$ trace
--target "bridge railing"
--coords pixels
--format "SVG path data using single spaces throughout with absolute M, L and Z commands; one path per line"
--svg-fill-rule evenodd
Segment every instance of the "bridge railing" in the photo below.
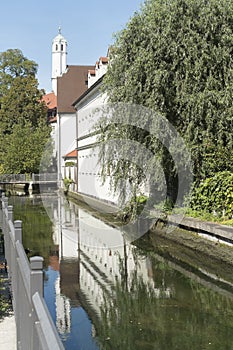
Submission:
M 0 177 L 0 182 L 7 182 L 5 183 L 14 182 L 24 182 L 28 181 L 27 174 L 1 174 Z
M 2 207 L 1 214 L 2 230 L 4 235 L 5 253 L 11 285 L 13 298 L 13 307 L 16 325 L 17 347 L 18 350 L 64 350 L 64 347 L 60 339 L 57 331 L 44 300 L 43 295 L 43 258 L 39 256 L 31 257 L 29 262 L 22 243 L 22 222 L 18 220 L 13 221 L 13 207 L 8 205 L 8 199 L 3 193 L 1 201 Z
M 0 177 L 0 183 L 22 183 L 31 182 L 35 183 L 46 182 L 56 182 L 57 180 L 57 173 L 44 173 L 36 174 L 32 173 L 34 174 L 1 174 Z
M 39 174 L 32 174 L 31 180 L 34 182 L 55 182 L 57 181 L 57 177 L 58 177 L 57 173 L 41 173 Z

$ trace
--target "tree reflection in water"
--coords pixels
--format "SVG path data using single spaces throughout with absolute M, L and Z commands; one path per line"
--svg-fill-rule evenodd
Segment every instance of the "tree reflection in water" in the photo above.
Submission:
M 106 295 L 101 310 L 102 321 L 97 327 L 101 349 L 151 350 L 195 349 L 232 349 L 233 339 L 233 297 L 227 297 L 207 288 L 176 271 L 172 269 L 166 262 L 158 262 L 152 253 L 148 253 L 151 263 L 154 279 L 154 285 L 145 283 L 135 270 L 130 278 L 124 275 L 124 267 L 122 263 L 122 281 L 116 283 L 111 299 Z

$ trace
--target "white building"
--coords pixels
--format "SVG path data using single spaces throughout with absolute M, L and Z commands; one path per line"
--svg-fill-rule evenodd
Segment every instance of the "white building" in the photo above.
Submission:
M 61 35 L 61 29 L 59 26 L 59 32 L 57 36 L 53 39 L 52 46 L 52 89 L 56 96 L 57 94 L 57 78 L 62 76 L 65 71 L 66 71 L 67 61 L 67 42 L 65 38 Z
M 106 202 L 117 204 L 119 198 L 110 190 L 110 175 L 106 180 L 103 185 L 100 174 L 101 172 L 101 167 L 99 163 L 99 149 L 97 141 L 97 133 L 95 129 L 95 126 L 98 120 L 102 115 L 101 110 L 107 103 L 107 94 L 102 92 L 102 86 L 103 78 L 107 70 L 108 61 L 108 57 L 100 57 L 99 61 L 96 63 L 95 70 L 89 70 L 88 75 L 88 90 L 76 100 L 73 104 L 76 110 L 77 136 L 78 164 L 78 179 L 77 192 L 81 194 L 96 198 Z

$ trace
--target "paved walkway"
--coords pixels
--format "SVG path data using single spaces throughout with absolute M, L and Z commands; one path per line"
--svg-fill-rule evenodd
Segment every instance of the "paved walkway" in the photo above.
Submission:
M 5 261 L 2 242 L 1 240 L 0 245 L 0 298 L 0 302 L 7 306 L 5 310 L 0 311 L 0 350 L 17 350 L 16 341 L 16 329 L 15 318 L 13 313 L 11 301 L 10 284 L 7 272 L 5 268 Z
M 14 315 L 11 315 L 4 318 L 4 319 L 0 321 L 0 349 L 3 350 L 15 350 L 17 349 L 16 342 L 16 328 Z

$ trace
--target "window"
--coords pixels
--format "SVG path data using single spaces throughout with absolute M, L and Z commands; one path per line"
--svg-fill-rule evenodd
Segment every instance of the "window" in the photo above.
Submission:
M 63 51 L 63 44 L 61 44 L 61 51 Z
M 58 45 L 56 43 L 56 52 L 58 49 Z

